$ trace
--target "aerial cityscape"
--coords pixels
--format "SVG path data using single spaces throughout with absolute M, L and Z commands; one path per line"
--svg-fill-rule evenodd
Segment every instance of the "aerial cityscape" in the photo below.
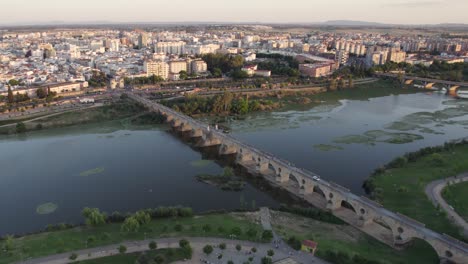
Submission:
M 286 2 L 240 0 L 235 4 L 206 0 L 190 1 L 130 0 L 110 1 L 16 1 L 1 4 L 6 12 L 0 19 L 0 238 L 0 263 L 48 264 L 71 263 L 94 264 L 158 264 L 183 263 L 240 264 L 305 264 L 316 263 L 359 264 L 468 263 L 468 21 L 466 0 L 338 1 L 331 3 L 297 0 Z

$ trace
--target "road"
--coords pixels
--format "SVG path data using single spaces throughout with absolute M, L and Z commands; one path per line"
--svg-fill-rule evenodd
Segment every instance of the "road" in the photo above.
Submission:
M 454 210 L 451 207 L 443 198 L 441 194 L 442 190 L 449 184 L 453 184 L 468 181 L 468 173 L 466 173 L 453 177 L 434 181 L 428 184 L 425 189 L 426 194 L 435 206 L 439 206 L 446 212 L 448 216 L 455 224 L 463 229 L 464 235 L 468 237 L 468 223 Z

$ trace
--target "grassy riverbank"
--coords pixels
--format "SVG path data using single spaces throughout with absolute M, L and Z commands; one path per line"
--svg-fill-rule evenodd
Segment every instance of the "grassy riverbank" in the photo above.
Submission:
M 363 184 L 372 197 L 388 209 L 401 213 L 417 220 L 425 224 L 429 228 L 441 233 L 446 233 L 459 239 L 463 239 L 459 229 L 451 223 L 444 212 L 436 208 L 429 200 L 424 191 L 426 186 L 432 181 L 449 177 L 455 176 L 468 170 L 468 142 L 442 147 L 427 148 L 414 153 L 410 153 L 403 157 L 398 158 L 384 167 L 379 169 Z M 465 194 L 455 199 L 463 199 L 468 191 L 467 185 L 462 185 Z M 457 192 L 463 192 L 463 190 L 457 190 Z
M 228 238 L 233 232 L 235 228 L 240 228 L 240 233 L 236 239 L 245 240 L 261 241 L 261 236 L 262 230 L 261 226 L 255 223 L 240 219 L 232 214 L 216 214 L 210 215 L 182 218 L 170 218 L 153 220 L 136 232 L 125 232 L 121 230 L 121 224 L 107 224 L 96 227 L 79 227 L 67 230 L 41 233 L 13 239 L 11 251 L 0 251 L 0 264 L 5 264 L 14 262 L 22 259 L 33 258 L 67 252 L 70 252 L 81 249 L 119 243 L 124 241 L 141 240 L 148 238 L 175 237 L 183 236 L 204 237 L 215 237 Z M 255 236 L 249 236 L 246 232 L 250 229 L 257 231 Z M 6 240 L 0 241 L 0 249 L 5 246 Z
M 369 100 L 370 98 L 374 98 L 398 94 L 410 94 L 420 92 L 420 90 L 402 88 L 392 80 L 384 80 L 380 79 L 380 80 L 373 82 L 360 84 L 356 84 L 353 88 L 349 88 L 333 91 L 308 93 L 304 92 L 287 92 L 282 97 L 281 92 L 279 97 L 271 99 L 275 102 L 278 101 L 282 103 L 282 110 L 287 110 L 301 108 L 308 108 L 326 103 L 328 104 L 332 103 L 336 103 L 341 100 Z
M 273 227 L 277 233 L 287 240 L 293 237 L 300 241 L 307 239 L 313 240 L 318 243 L 317 256 L 333 263 L 348 264 L 372 263 L 376 264 L 405 263 L 421 263 L 434 264 L 439 263 L 438 256 L 428 244 L 418 241 L 407 249 L 403 250 L 396 250 L 370 237 L 353 227 L 348 225 L 340 225 L 321 222 L 309 218 L 282 212 L 272 212 L 272 221 Z M 363 259 L 368 260 L 365 263 Z
M 153 113 L 147 113 L 145 108 L 141 105 L 127 98 L 123 98 L 115 102 L 102 106 L 79 110 L 66 112 L 65 113 L 43 118 L 29 122 L 25 122 L 30 119 L 22 120 L 26 128 L 26 132 L 51 128 L 66 127 L 76 125 L 96 123 L 119 120 L 127 120 L 130 124 L 141 125 L 163 123 L 161 117 Z M 14 126 L 0 128 L 0 134 L 12 134 L 17 133 L 17 128 Z
M 457 213 L 468 222 L 468 181 L 448 186 L 443 190 L 442 195 L 445 201 L 454 208 Z

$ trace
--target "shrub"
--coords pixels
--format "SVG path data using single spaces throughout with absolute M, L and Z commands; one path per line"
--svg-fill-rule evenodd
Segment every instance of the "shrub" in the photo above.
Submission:
M 250 250 L 254 253 L 258 252 L 256 251 L 258 250 L 254 247 Z
M 151 241 L 148 246 L 149 246 L 150 249 L 153 250 L 157 249 L 157 243 L 155 241 Z
M 184 239 L 183 239 L 179 241 L 179 245 L 181 248 L 190 247 L 190 245 L 189 241 L 188 241 Z
M 76 253 L 72 253 L 69 257 L 70 261 L 71 259 L 72 261 L 77 259 L 78 257 Z
M 220 245 L 219 243 L 219 248 L 222 250 L 226 249 L 226 244 L 225 243 L 221 243 Z
M 271 249 L 267 251 L 267 255 L 271 257 L 274 256 L 275 252 L 274 254 L 274 250 Z
M 236 250 L 239 251 L 240 251 L 242 247 L 240 246 L 242 245 L 238 244 L 236 246 Z
M 211 245 L 207 245 L 203 247 L 203 252 L 207 255 L 211 254 L 213 251 L 213 247 Z
M 122 245 L 121 244 L 118 248 L 119 253 L 124 254 L 127 250 L 126 246 Z
M 262 236 L 262 240 L 267 241 L 271 241 L 273 238 L 273 234 L 271 230 L 265 230 L 264 232 L 263 230 Z
M 272 259 L 269 257 L 264 257 L 261 259 L 261 263 L 264 264 L 272 264 Z

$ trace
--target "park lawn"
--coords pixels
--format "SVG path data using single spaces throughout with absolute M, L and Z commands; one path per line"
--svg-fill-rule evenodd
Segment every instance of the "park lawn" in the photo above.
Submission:
M 329 251 L 345 253 L 351 258 L 356 254 L 367 259 L 377 261 L 380 263 L 420 263 L 435 264 L 439 263 L 439 257 L 430 245 L 420 240 L 416 240 L 414 244 L 404 250 L 396 250 L 350 226 L 324 223 L 304 217 L 282 212 L 274 212 L 275 218 L 273 228 L 286 242 L 292 235 L 301 241 L 307 239 L 312 240 L 318 243 L 317 256 L 325 259 L 325 252 Z M 293 226 L 286 223 L 293 222 L 298 224 Z
M 453 207 L 458 214 L 468 222 L 468 181 L 448 186 L 443 190 L 442 195 L 446 202 Z
M 169 218 L 153 220 L 147 225 L 143 227 L 137 232 L 129 233 L 121 231 L 121 224 L 107 224 L 100 226 L 91 228 L 85 227 L 79 227 L 67 230 L 43 233 L 31 235 L 15 239 L 13 243 L 14 250 L 9 253 L 0 251 L 0 264 L 6 264 L 23 259 L 32 258 L 68 252 L 86 248 L 86 241 L 93 240 L 87 244 L 87 248 L 119 243 L 125 241 L 138 240 L 142 240 L 146 238 L 179 237 L 183 236 L 192 237 L 216 237 L 229 238 L 231 231 L 234 227 L 239 227 L 243 233 L 235 238 L 242 240 L 260 241 L 262 230 L 260 225 L 244 220 L 235 217 L 229 214 L 214 214 L 184 218 Z M 257 230 L 257 237 L 248 237 L 245 232 L 250 228 Z M 208 225 L 212 228 L 209 232 L 204 232 L 202 226 Z M 182 226 L 182 231 L 175 231 L 176 224 Z M 3 240 L 0 244 L 0 248 L 3 248 Z M 225 229 L 220 232 L 219 227 Z
M 183 260 L 185 259 L 184 251 L 179 248 L 174 248 L 172 249 L 160 249 L 143 252 L 126 254 L 117 255 L 113 256 L 100 258 L 91 260 L 75 262 L 75 263 L 86 264 L 131 264 L 136 263 L 136 261 L 141 254 L 146 254 L 151 260 L 158 255 L 162 256 L 165 261 L 160 264 L 167 264 L 172 263 L 176 261 Z
M 401 213 L 425 224 L 429 228 L 440 233 L 445 233 L 459 239 L 463 239 L 460 230 L 450 222 L 445 213 L 438 210 L 430 201 L 425 193 L 425 187 L 432 181 L 458 175 L 459 174 L 468 171 L 468 145 L 462 145 L 454 147 L 453 151 L 445 151 L 439 153 L 444 160 L 443 165 L 437 165 L 431 162 L 431 156 L 425 156 L 418 159 L 417 161 L 408 163 L 401 168 L 386 170 L 384 173 L 372 176 L 372 181 L 375 187 L 375 199 L 387 209 Z M 457 198 L 461 201 L 462 197 Z

